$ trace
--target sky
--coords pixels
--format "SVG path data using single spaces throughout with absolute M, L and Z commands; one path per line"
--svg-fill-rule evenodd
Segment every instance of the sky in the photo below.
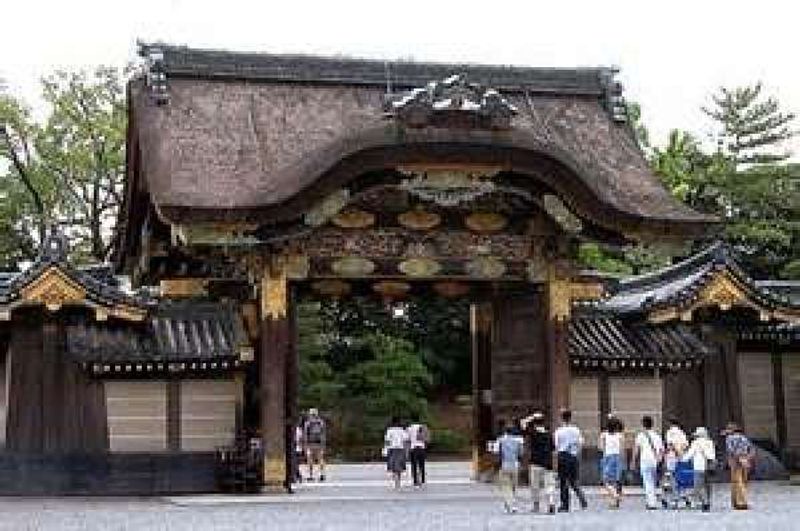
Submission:
M 341 0 L 313 2 L 298 0 L 267 1 L 143 0 L 124 2 L 113 0 L 13 0 L 0 23 L 0 76 L 9 88 L 41 112 L 38 79 L 58 68 L 90 68 L 99 64 L 122 65 L 135 59 L 136 40 L 159 41 L 196 47 L 251 51 L 337 55 L 384 59 L 548 66 L 619 66 L 626 98 L 641 103 L 644 119 L 656 144 L 664 143 L 671 128 L 681 128 L 705 137 L 713 130 L 700 108 L 720 86 L 734 87 L 762 80 L 766 93 L 776 96 L 786 110 L 800 114 L 800 69 L 798 65 L 800 5 L 787 0 L 736 1 L 698 0 L 645 1 L 536 1 L 477 2 L 442 0 L 403 0 L 394 2 Z M 787 146 L 800 161 L 800 138 Z

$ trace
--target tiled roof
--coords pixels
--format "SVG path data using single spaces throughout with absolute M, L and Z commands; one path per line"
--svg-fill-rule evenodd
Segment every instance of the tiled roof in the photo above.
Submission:
M 788 289 L 778 289 L 777 285 L 755 281 L 738 265 L 729 246 L 722 242 L 715 242 L 703 251 L 679 263 L 648 274 L 621 280 L 611 287 L 609 297 L 597 305 L 599 309 L 616 312 L 620 314 L 646 313 L 665 307 L 678 306 L 689 303 L 720 273 L 726 273 L 755 305 L 766 309 L 783 308 L 800 308 Z
M 641 321 L 625 321 L 614 315 L 588 311 L 578 313 L 569 323 L 569 352 L 571 363 L 577 366 L 586 366 L 591 367 L 612 365 L 621 368 L 686 367 L 699 363 L 709 351 L 709 347 L 685 323 L 675 323 L 653 324 Z

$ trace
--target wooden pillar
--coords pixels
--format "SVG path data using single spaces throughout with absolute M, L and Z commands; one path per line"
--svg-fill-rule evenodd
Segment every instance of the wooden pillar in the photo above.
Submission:
M 548 307 L 546 327 L 546 340 L 548 356 L 549 374 L 549 405 L 551 417 L 551 422 L 554 426 L 558 424 L 560 411 L 569 407 L 570 395 L 570 372 L 568 346 L 569 322 L 571 311 L 571 285 L 570 280 L 558 276 L 552 271 L 548 277 L 546 290 Z
M 774 348 L 771 353 L 773 370 L 773 379 L 774 401 L 776 424 L 777 443 L 782 458 L 786 455 L 788 434 L 785 401 L 784 379 L 783 372 L 783 357 L 780 351 Z
M 472 462 L 473 478 L 477 480 L 488 480 L 493 474 L 493 459 L 487 450 L 487 443 L 494 438 L 494 431 L 492 411 L 492 340 L 493 308 L 491 302 L 472 303 L 470 316 L 471 330 L 472 358 L 473 390 L 473 457 Z
M 299 421 L 298 402 L 299 377 L 298 336 L 297 321 L 298 317 L 294 287 L 290 286 L 288 293 L 288 309 L 287 314 L 289 321 L 289 332 L 290 336 L 289 347 L 287 351 L 286 369 L 285 410 L 286 417 L 285 428 L 285 442 L 286 462 L 285 481 L 288 489 L 290 489 L 294 478 L 292 472 L 295 435 L 295 427 Z
M 282 265 L 274 262 L 264 268 L 260 283 L 260 366 L 261 430 L 264 453 L 264 485 L 269 490 L 283 490 L 287 488 L 286 479 L 287 473 L 286 450 L 286 365 L 290 348 L 290 324 L 288 316 L 288 297 L 286 276 Z
M 181 451 L 181 384 L 179 379 L 171 379 L 167 382 L 166 389 L 166 403 L 167 411 L 166 426 L 167 448 L 169 451 L 176 452 Z

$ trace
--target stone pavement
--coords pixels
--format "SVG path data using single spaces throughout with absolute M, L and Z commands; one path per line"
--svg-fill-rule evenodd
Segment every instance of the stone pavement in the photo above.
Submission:
M 751 485 L 752 511 L 734 512 L 729 509 L 727 485 L 715 485 L 714 508 L 710 514 L 688 511 L 644 511 L 640 490 L 630 489 L 619 512 L 606 510 L 598 488 L 588 488 L 590 509 L 556 516 L 527 514 L 506 515 L 502 510 L 497 491 L 493 486 L 473 484 L 468 480 L 468 465 L 464 463 L 434 463 L 430 466 L 428 487 L 419 491 L 407 486 L 397 492 L 389 488 L 382 465 L 342 465 L 331 467 L 328 482 L 303 484 L 294 495 L 230 495 L 180 496 L 157 498 L 0 498 L 0 530 L 192 530 L 297 530 L 312 531 L 429 530 L 433 531 L 545 529 L 637 530 L 660 529 L 738 529 L 777 530 L 800 529 L 800 488 L 784 482 L 756 483 Z

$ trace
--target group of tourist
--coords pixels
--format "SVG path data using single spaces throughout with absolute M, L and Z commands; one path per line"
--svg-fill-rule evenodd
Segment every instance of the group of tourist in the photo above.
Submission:
M 671 422 L 663 438 L 655 428 L 652 416 L 644 416 L 633 443 L 631 467 L 625 467 L 626 440 L 624 423 L 616 416 L 610 414 L 598 439 L 598 448 L 601 453 L 600 468 L 604 492 L 610 509 L 619 509 L 622 498 L 623 473 L 629 469 L 638 469 L 644 490 L 646 509 L 659 508 L 659 486 L 661 490 L 661 507 L 676 507 L 679 501 L 707 512 L 711 506 L 711 485 L 709 477 L 718 467 L 714 443 L 705 427 L 697 427 L 692 434 L 691 442 L 677 422 Z M 519 474 L 527 446 L 530 465 L 531 512 L 540 512 L 543 495 L 548 513 L 570 511 L 570 491 L 574 492 L 582 509 L 588 508 L 588 503 L 579 481 L 579 463 L 584 440 L 580 430 L 572 421 L 572 413 L 566 409 L 561 415 L 561 423 L 551 437 L 542 412 L 536 412 L 518 422 L 501 426 L 501 434 L 490 448 L 499 455 L 499 477 L 506 512 L 517 512 L 520 506 L 518 495 Z M 731 499 L 733 509 L 747 509 L 746 487 L 747 477 L 754 464 L 755 448 L 736 423 L 729 423 L 724 431 L 726 456 L 731 475 Z M 559 484 L 560 502 L 557 510 L 555 503 L 556 476 Z

